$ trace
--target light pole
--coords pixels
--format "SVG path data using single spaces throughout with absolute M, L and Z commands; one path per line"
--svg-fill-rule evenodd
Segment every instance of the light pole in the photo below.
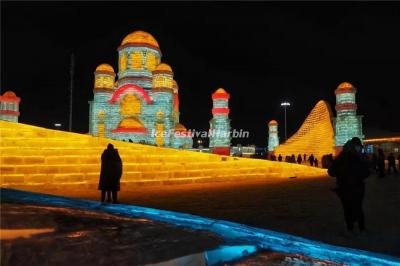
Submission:
M 287 114 L 286 110 L 290 105 L 291 104 L 287 101 L 285 101 L 281 103 L 281 106 L 285 107 L 284 108 L 284 112 L 285 116 L 284 120 L 285 130 L 285 142 L 287 139 L 287 125 L 286 112 Z
M 54 127 L 58 130 L 60 130 L 62 125 L 61 123 L 54 123 Z

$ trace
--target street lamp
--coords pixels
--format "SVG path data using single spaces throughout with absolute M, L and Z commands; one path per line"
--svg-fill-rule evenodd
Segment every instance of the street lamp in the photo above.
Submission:
M 285 117 L 284 121 L 285 127 L 285 142 L 287 139 L 287 125 L 286 112 L 287 114 L 286 110 L 290 105 L 291 104 L 287 101 L 285 101 L 281 103 L 281 106 L 284 107 Z
M 58 130 L 60 130 L 60 129 L 62 125 L 61 123 L 54 123 L 54 127 Z

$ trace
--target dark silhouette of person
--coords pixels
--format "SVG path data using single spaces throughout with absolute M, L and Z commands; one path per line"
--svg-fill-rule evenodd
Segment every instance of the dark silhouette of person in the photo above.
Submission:
M 302 156 L 299 154 L 298 153 L 297 159 L 297 163 L 300 164 L 302 163 Z
M 397 157 L 399 170 L 400 170 L 400 152 Z
M 380 179 L 381 177 L 382 179 L 385 175 L 385 156 L 383 152 L 383 149 L 379 148 L 378 151 L 377 162 L 377 166 Z
M 348 141 L 344 146 L 342 151 L 334 161 L 328 170 L 328 174 L 333 177 L 336 177 L 336 181 L 337 187 L 333 189 L 340 198 L 343 208 L 345 220 L 348 231 L 353 231 L 355 222 L 359 224 L 358 225 L 360 232 L 365 231 L 365 220 L 362 206 L 365 192 L 365 188 L 364 179 L 369 176 L 369 164 L 362 155 L 362 144 L 359 138 L 355 137 Z
M 110 143 L 107 147 L 103 152 L 101 156 L 101 169 L 98 189 L 101 190 L 101 202 L 104 202 L 106 194 L 107 192 L 107 201 L 111 203 L 111 192 L 112 194 L 112 199 L 113 203 L 117 203 L 117 193 L 120 189 L 120 179 L 122 175 L 122 161 L 120 157 L 117 149 L 114 149 L 114 146 Z
M 296 158 L 294 154 L 292 154 L 290 158 L 291 163 L 296 163 Z
M 303 161 L 306 162 L 307 160 L 307 155 L 305 153 L 303 156 Z
M 373 153 L 371 157 L 371 167 L 377 174 L 378 172 L 378 155 L 377 157 L 376 153 Z
M 396 164 L 396 160 L 394 154 L 392 153 L 391 152 L 387 158 L 388 162 L 388 174 L 391 174 L 391 169 L 393 169 L 393 172 L 397 174 Z
M 334 159 L 333 156 L 333 154 L 331 153 L 327 155 L 327 166 L 328 170 L 329 168 L 332 164 Z
M 314 158 L 315 159 L 313 154 L 311 154 L 308 159 L 308 160 L 310 164 L 310 166 L 313 166 L 314 162 Z
M 282 157 L 281 154 L 279 154 L 278 159 L 279 163 L 280 162 L 282 161 Z
M 314 162 L 314 166 L 317 167 L 318 167 L 318 160 L 315 156 Z

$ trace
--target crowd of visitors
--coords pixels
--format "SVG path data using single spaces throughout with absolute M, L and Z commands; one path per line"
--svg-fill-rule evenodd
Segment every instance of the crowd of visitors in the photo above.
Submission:
M 371 168 L 377 173 L 380 178 L 384 177 L 387 174 L 397 174 L 400 170 L 400 153 L 395 157 L 394 153 L 390 153 L 386 156 L 382 149 L 378 149 L 377 153 L 369 154 L 363 153 L 363 155 L 367 161 L 369 161 Z M 319 162 L 317 157 L 312 154 L 309 155 L 305 154 L 298 154 L 296 157 L 293 153 L 291 156 L 286 155 L 284 159 L 280 153 L 278 156 L 271 154 L 268 158 L 269 160 L 274 161 L 302 164 L 306 164 L 312 166 L 319 167 Z M 334 159 L 333 154 L 326 154 L 321 157 L 321 167 L 328 169 L 331 165 Z M 395 162 L 398 161 L 398 163 Z
M 311 166 L 319 167 L 319 162 L 317 157 L 312 154 L 309 155 L 305 154 L 298 154 L 297 157 L 293 154 L 290 156 L 286 155 L 284 161 L 290 163 L 304 164 L 308 164 Z M 324 168 L 328 168 L 330 164 L 333 160 L 333 155 L 331 154 L 327 154 L 321 157 L 322 166 Z M 277 158 L 275 154 L 270 154 L 268 159 L 272 161 L 277 161 L 282 162 L 283 158 L 281 154 L 279 154 Z
M 396 158 L 393 153 L 389 153 L 386 157 L 382 149 L 378 149 L 377 153 L 373 153 L 373 154 L 369 156 L 371 168 L 377 173 L 379 178 L 383 178 L 386 174 L 390 174 L 392 173 L 396 174 L 398 173 L 398 169 L 397 168 L 400 168 L 400 152 L 397 156 L 398 166 L 396 167 Z

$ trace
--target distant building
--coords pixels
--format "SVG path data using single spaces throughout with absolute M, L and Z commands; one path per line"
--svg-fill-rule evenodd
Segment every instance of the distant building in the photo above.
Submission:
M 18 118 L 20 114 L 19 109 L 20 98 L 16 96 L 15 92 L 10 91 L 6 91 L 3 95 L 0 96 L 0 120 L 2 120 L 14 122 L 18 122 Z
M 365 133 L 364 148 L 366 153 L 372 153 L 376 152 L 379 148 L 383 149 L 385 154 L 393 153 L 397 156 L 400 152 L 400 132 L 391 132 L 379 129 L 373 128 L 366 128 Z

